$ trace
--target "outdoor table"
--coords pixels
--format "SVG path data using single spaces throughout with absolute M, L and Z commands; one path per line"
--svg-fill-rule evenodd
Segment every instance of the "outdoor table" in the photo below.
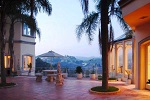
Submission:
M 46 80 L 48 81 L 52 80 L 50 78 L 50 76 L 53 77 L 54 81 L 55 80 L 54 76 L 56 76 L 57 70 L 44 70 L 42 71 L 47 73 L 47 77 Z

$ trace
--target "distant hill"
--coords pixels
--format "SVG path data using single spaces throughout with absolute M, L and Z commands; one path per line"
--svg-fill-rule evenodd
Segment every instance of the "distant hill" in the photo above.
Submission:
M 58 62 L 62 63 L 61 64 L 61 67 L 64 68 L 73 69 L 73 70 L 78 66 L 83 66 L 81 67 L 85 70 L 90 69 L 92 69 L 93 66 L 98 67 L 99 67 L 100 73 L 101 71 L 101 58 L 84 57 L 78 57 L 70 56 L 66 56 L 62 58 L 52 58 L 52 59 L 44 57 L 45 58 L 41 58 L 42 61 L 48 63 L 52 62 L 51 63 L 54 67 L 55 65 L 55 69 L 56 67 Z M 38 68 L 40 67 L 37 65 L 35 65 L 39 67 Z M 39 58 L 38 61 L 40 61 Z M 38 64 L 37 61 L 36 64 Z M 47 69 L 47 68 L 48 67 L 44 68 Z
M 93 59 L 93 58 L 98 58 L 98 57 L 81 57 L 81 56 L 75 56 L 75 58 L 80 60 L 87 61 L 87 60 Z M 100 57 L 99 58 L 100 58 Z

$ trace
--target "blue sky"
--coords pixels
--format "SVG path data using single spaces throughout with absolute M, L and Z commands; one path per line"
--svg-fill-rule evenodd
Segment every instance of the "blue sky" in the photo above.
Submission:
M 75 31 L 78 24 L 79 25 L 81 23 L 84 16 L 83 15 L 81 6 L 79 0 L 62 0 L 64 1 L 56 0 L 50 0 L 50 1 L 52 5 L 52 14 L 53 15 L 49 16 L 43 13 L 38 14 L 37 17 L 38 25 L 41 31 L 41 39 L 40 41 L 37 37 L 36 42 L 37 42 L 35 47 L 36 51 L 35 49 L 36 56 L 49 51 L 52 50 L 60 54 L 65 55 L 75 56 L 90 57 L 98 57 L 100 56 L 98 42 L 98 34 L 96 31 L 94 37 L 94 41 L 90 42 L 92 43 L 90 45 L 87 38 L 88 37 L 84 34 L 79 42 L 78 39 L 77 39 Z M 123 33 L 118 24 L 117 24 L 115 20 L 113 23 L 115 27 L 115 37 L 119 36 L 119 35 L 123 34 Z M 94 3 L 90 0 L 90 9 L 91 11 L 94 10 Z

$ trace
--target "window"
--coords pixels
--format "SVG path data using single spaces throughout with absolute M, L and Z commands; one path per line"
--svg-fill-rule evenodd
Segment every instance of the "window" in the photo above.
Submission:
M 10 68 L 10 56 L 5 56 L 5 68 Z
M 119 66 L 123 66 L 123 48 L 121 47 L 120 46 L 118 50 L 119 56 L 118 54 L 119 58 L 118 61 L 119 59 L 118 63 L 119 61 Z
M 128 61 L 127 66 L 128 64 L 128 69 L 132 69 L 132 48 L 129 48 L 127 52 L 128 56 L 127 59 L 128 59 L 127 63 Z
M 35 35 L 31 34 L 31 29 L 28 27 L 29 26 L 24 23 L 23 26 L 23 35 L 26 36 L 33 37 Z

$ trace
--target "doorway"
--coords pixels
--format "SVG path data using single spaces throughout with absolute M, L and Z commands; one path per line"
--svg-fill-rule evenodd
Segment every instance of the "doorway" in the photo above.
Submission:
M 29 70 L 28 65 L 29 64 L 31 63 L 32 65 L 32 61 L 33 57 L 28 55 L 24 55 L 26 56 L 23 56 L 23 71 L 28 71 Z
M 147 48 L 147 55 L 146 59 L 147 57 L 146 64 L 147 68 L 146 73 L 146 81 L 150 80 L 150 44 L 148 44 L 146 48 Z

